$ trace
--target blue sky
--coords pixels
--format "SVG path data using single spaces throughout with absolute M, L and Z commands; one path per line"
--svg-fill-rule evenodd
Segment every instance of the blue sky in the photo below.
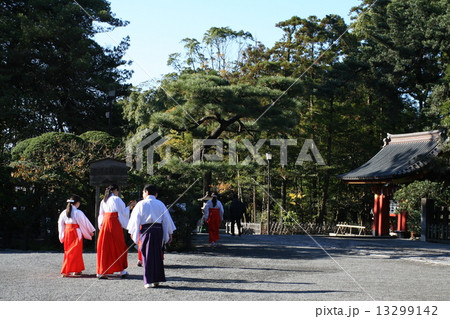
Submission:
M 328 14 L 338 14 L 350 23 L 349 13 L 351 8 L 360 4 L 361 0 L 233 0 L 167 0 L 163 1 L 145 0 L 110 0 L 112 11 L 116 17 L 130 22 L 128 26 L 117 29 L 110 33 L 98 35 L 96 39 L 102 46 L 116 46 L 123 37 L 129 35 L 131 39 L 131 45 L 125 58 L 134 62 L 131 67 L 135 72 L 130 82 L 137 87 L 141 82 L 159 80 L 163 74 L 173 71 L 167 64 L 167 60 L 170 54 L 178 52 L 184 53 L 183 45 L 179 42 L 185 38 L 195 38 L 200 41 L 207 30 L 212 27 L 229 27 L 236 31 L 243 30 L 251 33 L 253 37 L 268 47 L 272 46 L 275 42 L 281 39 L 282 33 L 274 24 L 289 19 L 293 16 L 304 18 L 314 15 L 321 19 Z

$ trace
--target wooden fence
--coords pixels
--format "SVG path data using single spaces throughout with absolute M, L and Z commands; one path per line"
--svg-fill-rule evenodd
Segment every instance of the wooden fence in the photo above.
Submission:
M 450 207 L 435 207 L 434 200 L 425 198 L 423 198 L 421 204 L 421 240 L 427 241 L 450 242 Z
M 300 225 L 289 225 L 277 222 L 271 222 L 271 229 L 270 233 L 274 235 L 283 235 L 306 234 L 312 234 L 310 235 L 321 234 L 328 235 L 328 234 L 336 231 L 336 225 L 332 224 L 327 225 L 312 223 L 304 223 Z M 255 234 L 253 235 L 267 234 L 267 224 L 255 223 L 243 223 L 242 226 L 243 230 L 243 234 Z M 225 225 L 226 233 L 231 233 L 231 223 L 227 222 Z M 236 235 L 238 230 L 235 230 Z
M 290 235 L 299 234 L 303 235 L 307 234 L 312 235 L 316 235 L 320 234 L 327 235 L 330 233 L 335 231 L 337 225 L 331 224 L 325 224 L 307 223 L 303 223 L 299 225 L 288 225 L 281 223 L 275 222 L 277 223 L 271 223 L 271 234 L 286 235 Z

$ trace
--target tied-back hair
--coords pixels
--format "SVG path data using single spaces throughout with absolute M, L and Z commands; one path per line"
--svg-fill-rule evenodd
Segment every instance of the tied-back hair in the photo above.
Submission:
M 116 190 L 120 190 L 119 189 L 118 185 L 114 184 L 109 186 L 108 186 L 105 191 L 105 194 L 103 199 L 106 204 L 107 200 L 112 192 L 112 191 Z
M 71 214 L 72 210 L 74 204 L 78 202 L 81 202 L 81 198 L 79 196 L 75 195 L 74 195 L 70 197 L 71 198 L 67 200 L 66 212 L 66 216 L 69 218 L 71 218 Z
M 215 195 L 213 195 L 212 199 L 213 207 L 216 207 L 217 203 L 217 196 Z

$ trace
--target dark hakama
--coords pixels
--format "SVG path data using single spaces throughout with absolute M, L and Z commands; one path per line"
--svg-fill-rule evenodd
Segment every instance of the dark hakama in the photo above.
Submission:
M 162 253 L 163 229 L 161 224 L 146 224 L 142 225 L 141 232 L 141 239 L 140 237 L 142 243 L 141 250 L 143 262 L 144 274 L 144 284 L 149 284 L 162 282 L 166 281 L 163 262 Z

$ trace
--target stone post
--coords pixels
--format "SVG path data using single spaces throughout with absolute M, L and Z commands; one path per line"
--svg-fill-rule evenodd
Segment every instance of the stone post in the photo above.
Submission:
M 429 227 L 432 222 L 433 224 L 434 204 L 434 200 L 426 198 L 422 198 L 421 201 L 421 241 L 427 241 L 429 236 L 428 234 L 429 232 Z

